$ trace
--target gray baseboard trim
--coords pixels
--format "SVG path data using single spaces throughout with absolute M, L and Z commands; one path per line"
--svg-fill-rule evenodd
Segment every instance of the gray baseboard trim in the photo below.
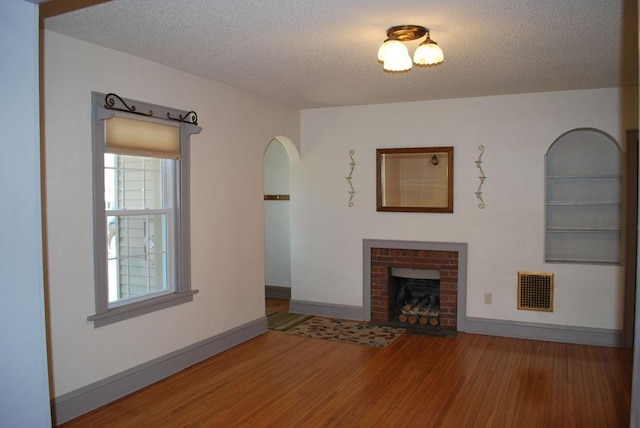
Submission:
M 612 347 L 623 347 L 623 340 L 622 331 L 616 330 L 547 324 L 500 320 L 479 318 L 467 317 L 464 331 L 470 333 L 538 340 Z
M 154 383 L 186 368 L 253 338 L 267 332 L 267 316 L 258 319 L 150 361 L 60 396 L 52 399 L 52 409 L 54 425 L 58 425 L 63 423 Z
M 548 324 L 466 317 L 464 326 L 464 330 L 458 329 L 458 331 L 469 333 L 547 341 L 613 347 L 623 347 L 623 341 L 622 331 L 617 330 Z M 363 307 L 291 300 L 289 312 L 355 320 L 365 320 Z
M 291 300 L 289 306 L 289 312 L 293 313 L 306 314 L 327 317 L 354 320 L 364 320 L 363 309 L 362 307 L 354 306 L 302 301 L 296 300 Z
M 291 300 L 291 288 L 289 287 L 278 286 L 266 285 L 265 288 L 265 297 L 270 298 L 282 299 Z

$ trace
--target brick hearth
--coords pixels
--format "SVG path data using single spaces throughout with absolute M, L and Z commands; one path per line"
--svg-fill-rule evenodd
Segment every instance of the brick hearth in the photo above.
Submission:
M 371 318 L 372 322 L 386 323 L 390 321 L 394 304 L 395 297 L 389 286 L 391 275 L 391 268 L 421 269 L 438 270 L 440 274 L 440 320 L 441 328 L 451 330 L 457 330 L 458 258 L 458 252 L 393 248 L 371 248 Z

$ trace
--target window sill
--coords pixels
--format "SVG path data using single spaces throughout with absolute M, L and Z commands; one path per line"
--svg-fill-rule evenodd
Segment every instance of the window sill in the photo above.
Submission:
M 93 321 L 95 328 L 100 327 L 117 322 L 173 306 L 192 301 L 194 294 L 198 293 L 198 290 L 191 290 L 186 292 L 178 292 L 161 296 L 109 309 L 105 312 L 92 315 L 87 317 L 87 321 Z

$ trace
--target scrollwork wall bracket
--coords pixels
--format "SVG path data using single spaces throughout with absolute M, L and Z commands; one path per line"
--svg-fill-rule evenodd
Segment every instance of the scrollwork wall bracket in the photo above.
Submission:
M 482 195 L 482 187 L 486 177 L 483 170 L 481 166 L 482 162 L 482 157 L 484 153 L 485 148 L 482 144 L 478 148 L 480 154 L 475 162 L 477 167 L 479 170 L 480 174 L 479 178 L 480 182 L 478 187 L 475 193 L 476 196 L 479 201 L 478 207 L 482 210 L 485 206 Z
M 350 150 L 349 153 L 350 161 L 348 165 L 350 166 L 350 170 L 348 176 L 345 178 L 348 184 L 349 188 L 348 192 L 349 196 L 348 204 L 349 208 L 354 206 L 353 200 L 355 192 L 352 181 L 352 178 L 356 163 L 353 157 L 355 150 Z

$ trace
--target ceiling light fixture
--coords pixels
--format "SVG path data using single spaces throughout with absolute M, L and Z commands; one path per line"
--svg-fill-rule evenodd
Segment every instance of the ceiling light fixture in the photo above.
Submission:
M 407 71 L 412 68 L 412 62 L 418 65 L 427 66 L 436 65 L 442 63 L 444 58 L 442 49 L 430 38 L 429 29 L 421 26 L 411 25 L 393 26 L 387 30 L 387 38 L 380 47 L 378 53 L 378 61 L 382 63 L 385 71 L 398 72 Z M 425 36 L 426 34 L 426 39 L 420 44 L 414 53 L 413 62 L 409 55 L 407 47 L 403 42 L 415 40 Z

